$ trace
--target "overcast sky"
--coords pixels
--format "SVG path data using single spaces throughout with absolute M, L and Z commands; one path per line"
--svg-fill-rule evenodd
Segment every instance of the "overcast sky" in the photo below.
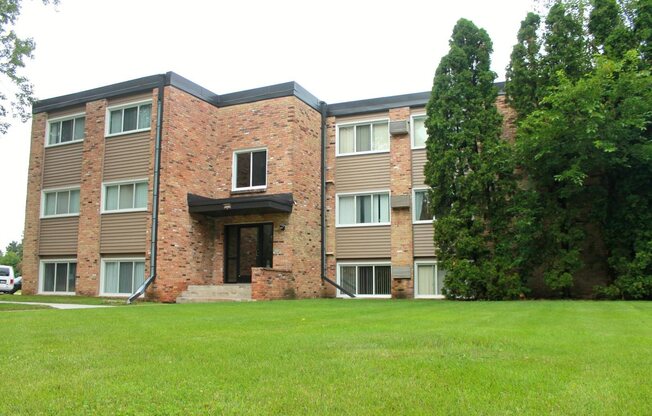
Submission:
M 463 16 L 487 30 L 494 44 L 493 69 L 502 81 L 520 22 L 534 7 L 534 0 L 376 1 L 229 1 L 61 0 L 59 7 L 45 6 L 38 0 L 23 0 L 23 11 L 17 27 L 20 36 L 33 36 L 37 46 L 34 57 L 25 72 L 33 83 L 38 98 L 49 98 L 143 76 L 173 71 L 218 94 L 295 80 L 321 100 L 331 103 L 430 90 L 435 69 L 445 53 L 454 23 Z M 0 250 L 13 240 L 19 240 L 23 233 L 29 149 L 30 125 L 15 122 L 6 136 L 0 136 L 0 174 L 2 178 L 0 205 Z

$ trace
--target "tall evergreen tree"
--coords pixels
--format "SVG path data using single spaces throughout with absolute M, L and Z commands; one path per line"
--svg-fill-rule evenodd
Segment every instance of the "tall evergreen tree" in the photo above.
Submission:
M 510 223 L 510 199 L 515 191 L 514 171 L 509 144 L 500 137 L 502 119 L 495 105 L 497 92 L 493 84 L 496 76 L 490 69 L 490 58 L 492 43 L 486 31 L 477 27 L 470 20 L 460 19 L 454 27 L 448 54 L 443 57 L 435 73 L 431 98 L 427 106 L 427 163 L 425 169 L 426 181 L 431 187 L 431 202 L 435 212 L 439 213 L 435 226 L 435 241 L 438 259 L 447 271 L 443 291 L 451 298 L 495 299 L 512 298 L 522 293 L 523 285 L 514 269 L 509 236 Z
M 517 35 L 517 41 L 512 50 L 510 63 L 507 69 L 505 90 L 507 102 L 514 108 L 520 118 L 524 117 L 535 109 L 538 104 L 541 92 L 540 55 L 540 42 L 537 36 L 541 18 L 537 14 L 530 12 L 522 22 Z
M 545 53 L 543 60 L 544 86 L 552 86 L 558 83 L 558 72 L 562 71 L 569 80 L 577 80 L 590 69 L 590 56 L 585 37 L 581 11 L 573 10 L 572 5 L 561 0 L 557 0 L 551 7 L 545 21 L 544 45 Z
M 614 59 L 622 59 L 625 52 L 636 47 L 636 42 L 633 31 L 624 23 L 622 11 L 616 0 L 593 0 L 593 4 L 588 23 L 588 29 L 593 38 L 595 48 L 604 55 Z

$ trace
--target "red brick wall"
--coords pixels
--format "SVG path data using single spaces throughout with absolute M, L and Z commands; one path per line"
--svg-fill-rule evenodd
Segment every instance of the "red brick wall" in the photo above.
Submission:
M 252 269 L 252 282 L 251 286 L 252 292 L 252 298 L 258 300 L 266 300 L 293 299 L 297 297 L 300 289 L 301 283 L 296 280 L 292 270 L 287 270 L 272 268 L 264 268 L 256 267 Z
M 22 292 L 26 294 L 33 294 L 37 292 L 38 288 L 39 258 L 38 252 L 39 248 L 38 240 L 39 236 L 41 194 L 44 151 L 44 141 L 47 118 L 45 113 L 34 114 L 32 121 L 31 142 L 28 176 L 25 223 L 23 246 L 23 258 L 22 265 L 23 283 Z
M 336 153 L 336 117 L 328 117 L 327 122 L 326 131 L 326 207 L 325 211 L 326 217 L 326 229 L 327 277 L 334 281 L 337 281 L 336 270 L 337 265 L 336 258 L 336 219 L 335 206 L 336 196 L 335 175 Z M 337 293 L 335 287 L 329 284 L 324 284 L 322 296 L 327 297 L 335 297 Z
M 413 297 L 413 246 L 411 208 L 406 208 L 391 209 L 391 259 L 392 267 L 406 267 L 410 268 L 412 279 L 392 279 L 392 297 L 402 298 Z M 409 134 L 390 136 L 390 171 L 391 178 L 390 193 L 392 197 L 399 196 L 405 196 L 411 199 L 411 190 L 412 186 L 411 179 L 411 143 Z M 390 121 L 397 121 L 410 120 L 410 107 L 392 109 L 389 110 Z

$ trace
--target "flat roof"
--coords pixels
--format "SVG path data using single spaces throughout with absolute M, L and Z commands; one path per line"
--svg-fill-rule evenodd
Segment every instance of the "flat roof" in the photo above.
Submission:
M 385 111 L 392 108 L 405 107 L 424 107 L 430 98 L 430 91 L 367 99 L 331 104 L 324 103 L 296 82 L 292 81 L 263 87 L 219 95 L 171 71 L 166 73 L 148 76 L 66 95 L 36 101 L 32 107 L 33 114 L 64 109 L 95 100 L 111 98 L 149 91 L 160 86 L 172 86 L 218 107 L 224 107 L 289 96 L 293 96 L 299 99 L 317 111 L 321 111 L 321 104 L 326 105 L 326 112 L 328 116 L 340 116 L 361 114 Z M 499 93 L 503 94 L 504 82 L 498 82 L 494 84 L 499 88 Z

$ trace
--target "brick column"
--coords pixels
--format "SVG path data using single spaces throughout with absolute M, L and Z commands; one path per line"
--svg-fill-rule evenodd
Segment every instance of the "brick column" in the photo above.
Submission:
M 392 276 L 392 298 L 413 298 L 413 242 L 411 212 L 410 208 L 411 202 L 411 146 L 409 134 L 391 136 L 390 156 L 391 183 L 390 188 L 392 200 L 403 200 L 399 207 L 393 207 L 391 213 L 391 254 Z M 410 119 L 410 110 L 407 106 L 403 108 L 391 109 L 389 113 L 390 121 L 404 121 Z M 404 273 L 410 278 L 395 278 L 402 277 Z
M 105 132 L 106 100 L 86 103 L 86 114 L 85 137 L 83 142 L 82 173 L 80 187 L 80 204 L 78 250 L 77 255 L 77 272 L 76 293 L 82 295 L 95 296 L 99 295 L 100 265 L 100 211 L 103 168 L 103 159 L 105 144 Z
M 326 240 L 326 276 L 335 282 L 337 278 L 336 273 L 336 260 L 335 256 L 336 248 L 336 235 L 335 224 L 336 220 L 335 209 L 335 167 L 336 159 L 335 155 L 336 137 L 336 120 L 334 116 L 327 119 L 326 154 L 326 206 L 325 208 L 326 222 L 325 236 Z M 336 289 L 331 285 L 325 282 L 323 290 L 323 296 L 328 297 L 335 297 Z
M 26 294 L 33 294 L 37 292 L 38 288 L 39 263 L 38 246 L 39 237 L 41 193 L 42 185 L 42 177 L 44 154 L 44 144 L 45 130 L 47 119 L 47 113 L 40 113 L 33 116 L 32 124 L 31 145 L 28 175 L 28 183 L 26 201 L 26 208 L 24 238 L 23 242 L 24 246 L 24 251 L 22 265 L 23 284 L 22 288 L 22 292 Z

